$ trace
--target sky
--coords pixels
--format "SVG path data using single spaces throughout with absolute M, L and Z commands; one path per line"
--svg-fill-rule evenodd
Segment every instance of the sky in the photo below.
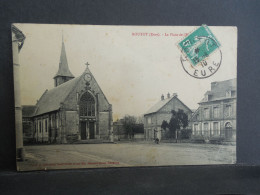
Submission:
M 14 24 L 25 34 L 26 38 L 23 47 L 19 55 L 21 76 L 20 78 L 21 92 L 21 101 L 22 105 L 35 105 L 38 100 L 46 89 L 52 89 L 54 85 L 53 77 L 58 71 L 62 40 L 62 31 L 63 33 L 65 46 L 68 63 L 70 70 L 75 77 L 80 76 L 86 68 L 85 63 L 88 62 L 91 71 L 108 100 L 113 106 L 113 116 L 114 120 L 122 117 L 126 115 L 142 116 L 146 111 L 160 100 L 162 93 L 166 97 L 166 93 L 177 93 L 179 99 L 191 109 L 198 109 L 198 103 L 203 97 L 205 92 L 210 90 L 210 82 L 221 81 L 236 78 L 237 72 L 237 29 L 234 27 L 209 27 L 221 45 L 222 57 L 222 63 L 218 71 L 210 77 L 205 79 L 197 79 L 190 76 L 184 71 L 180 61 L 181 51 L 177 48 L 177 44 L 185 36 L 176 36 L 194 31 L 197 27 L 191 26 L 107 26 L 85 25 L 66 25 L 44 24 Z M 147 36 L 137 36 L 141 33 L 148 33 Z M 150 36 L 150 33 L 157 34 L 161 36 Z M 171 32 L 173 36 L 166 36 L 165 33 L 169 35 Z

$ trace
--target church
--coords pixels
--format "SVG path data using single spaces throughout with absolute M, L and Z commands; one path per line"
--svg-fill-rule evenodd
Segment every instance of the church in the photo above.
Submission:
M 81 140 L 87 140 L 91 139 L 102 140 L 107 140 L 112 139 L 113 133 L 112 104 L 110 104 L 102 90 L 95 79 L 89 68 L 89 64 L 87 62 L 85 71 L 79 76 L 75 78 L 73 74 L 70 71 L 67 60 L 64 41 L 62 39 L 62 43 L 59 67 L 58 71 L 54 77 L 54 88 L 45 91 L 35 106 L 23 106 L 22 109 L 23 114 L 24 140 L 26 139 L 26 135 L 32 138 L 33 142 L 62 143 L 69 143 Z

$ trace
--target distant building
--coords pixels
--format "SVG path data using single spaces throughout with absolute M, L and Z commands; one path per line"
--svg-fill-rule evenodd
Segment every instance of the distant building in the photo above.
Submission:
M 73 74 L 70 72 L 66 55 L 64 42 L 62 40 L 62 45 L 58 72 L 54 77 L 54 89 L 46 90 L 37 102 L 33 111 L 33 107 L 23 106 L 23 121 L 26 128 L 25 135 L 31 135 L 28 129 L 32 126 L 33 136 L 36 142 L 65 143 L 72 141 L 91 139 L 108 139 L 112 138 L 113 131 L 112 118 L 112 106 L 108 101 L 89 69 L 88 64 L 86 70 L 78 77 L 74 78 Z M 31 111 L 35 113 L 32 114 Z
M 163 120 L 169 122 L 172 116 L 171 110 L 175 110 L 177 112 L 179 109 L 184 111 L 188 116 L 189 120 L 192 114 L 192 113 L 191 109 L 184 104 L 178 97 L 176 93 L 174 93 L 171 97 L 169 93 L 168 93 L 166 98 L 165 99 L 163 94 L 161 97 L 161 100 L 158 102 L 152 107 L 144 114 L 144 131 L 145 139 L 148 140 L 157 138 L 162 139 L 164 138 L 164 134 L 163 131 L 164 131 L 161 127 Z
M 24 143 L 31 143 L 35 142 L 33 128 L 33 118 L 36 108 L 36 106 L 32 105 L 25 105 L 23 106 L 22 107 L 22 114 L 23 132 L 23 139 Z
M 227 80 L 218 82 L 211 82 L 211 90 L 206 92 L 203 99 L 199 103 L 199 107 L 194 113 L 191 120 L 192 129 L 192 133 L 193 137 L 200 136 L 207 140 L 215 138 L 222 138 L 226 140 L 236 140 L 236 112 L 237 92 L 237 88 L 236 79 Z

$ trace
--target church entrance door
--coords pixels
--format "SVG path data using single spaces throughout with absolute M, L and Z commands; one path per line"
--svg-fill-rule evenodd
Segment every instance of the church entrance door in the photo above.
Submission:
M 81 123 L 81 140 L 86 140 L 86 123 L 87 122 L 83 121 Z
M 95 137 L 95 131 L 94 126 L 94 122 L 89 122 L 89 139 L 94 139 Z

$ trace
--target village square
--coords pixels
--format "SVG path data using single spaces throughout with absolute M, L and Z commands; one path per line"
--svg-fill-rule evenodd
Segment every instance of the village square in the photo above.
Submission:
M 210 91 L 201 91 L 201 100 L 196 108 L 190 108 L 178 97 L 178 91 L 166 92 L 166 94 L 158 94 L 158 101 L 140 116 L 128 114 L 119 118 L 113 118 L 113 106 L 99 85 L 99 81 L 95 77 L 96 72 L 91 71 L 92 64 L 88 62 L 78 66 L 85 66 L 85 70 L 80 75 L 76 76 L 71 72 L 65 48 L 64 38 L 62 38 L 59 62 L 56 66 L 58 71 L 53 77 L 53 89 L 42 89 L 43 93 L 35 105 L 20 105 L 22 114 L 22 125 L 18 127 L 22 130 L 22 140 L 18 141 L 22 149 L 17 163 L 18 170 L 60 169 L 71 168 L 121 167 L 130 166 L 156 166 L 179 165 L 232 164 L 236 161 L 236 78 L 211 82 Z M 13 41 L 14 59 L 17 59 L 25 38 L 22 32 L 12 25 Z

